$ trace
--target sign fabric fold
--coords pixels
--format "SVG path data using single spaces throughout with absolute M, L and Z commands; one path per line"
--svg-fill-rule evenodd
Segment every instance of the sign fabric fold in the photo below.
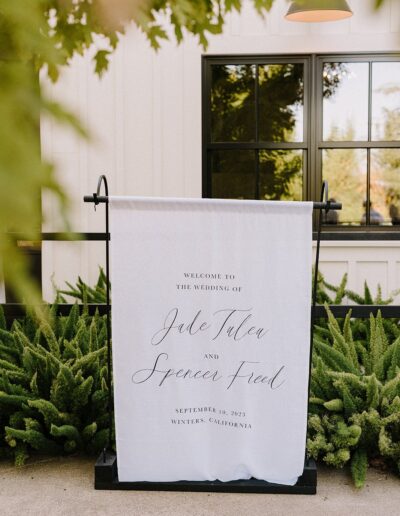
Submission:
M 312 203 L 254 201 L 207 200 L 110 197 L 113 372 L 118 473 L 120 481 L 234 480 L 254 478 L 292 486 L 303 472 L 305 451 L 310 341 L 312 247 Z

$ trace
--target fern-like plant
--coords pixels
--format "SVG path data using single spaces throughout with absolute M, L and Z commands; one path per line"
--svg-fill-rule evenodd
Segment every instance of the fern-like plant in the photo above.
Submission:
M 49 453 L 68 453 L 79 451 L 98 453 L 108 440 L 106 341 L 106 326 L 104 316 L 89 317 L 84 304 L 82 316 L 75 304 L 68 317 L 57 316 L 57 304 L 49 309 L 48 321 L 38 320 L 30 313 L 21 321 L 14 321 L 9 330 L 0 307 L 0 444 L 0 450 L 14 456 L 16 464 L 22 464 L 33 450 Z M 361 332 L 359 320 L 352 320 L 350 311 L 345 320 L 336 320 L 326 306 L 328 317 L 326 326 L 316 326 L 312 364 L 310 409 L 307 446 L 309 455 L 330 465 L 340 467 L 350 463 L 355 486 L 361 487 L 365 481 L 368 462 L 377 458 L 400 470 L 400 329 L 397 321 L 383 320 L 380 314 L 371 318 Z
M 7 329 L 3 313 L 0 306 L 0 439 L 3 445 L 1 450 L 14 456 L 16 464 L 23 464 L 33 449 L 47 453 L 69 453 L 77 451 L 96 453 L 104 447 L 108 438 L 106 340 L 106 326 L 104 318 L 97 314 L 90 318 L 86 312 L 80 315 L 78 304 L 73 306 L 68 317 L 56 316 L 57 306 L 53 304 L 45 321 L 38 321 L 31 312 L 20 322 L 14 321 L 11 328 Z
M 83 281 L 79 275 L 76 285 L 66 282 L 68 289 L 58 289 L 56 286 L 56 302 L 61 303 L 67 303 L 67 299 L 65 296 L 71 297 L 83 303 L 96 304 L 106 304 L 107 284 L 107 278 L 104 272 L 103 268 L 99 267 L 99 275 L 95 286 L 91 287 Z
M 342 278 L 340 285 L 336 286 L 331 284 L 326 281 L 323 275 L 319 272 L 318 277 L 317 303 L 321 304 L 336 305 L 341 305 L 347 299 L 358 305 L 387 305 L 392 303 L 399 290 L 393 291 L 387 299 L 383 298 L 381 288 L 378 283 L 377 294 L 373 297 L 366 281 L 364 284 L 364 291 L 362 296 L 347 288 L 348 277 L 346 273 Z M 358 318 L 351 321 L 352 332 L 354 340 L 370 341 L 370 324 L 368 319 Z M 400 322 L 400 317 L 397 318 L 383 319 L 382 323 L 388 338 L 392 340 L 396 338 L 398 329 Z M 316 327 L 321 331 L 329 334 L 327 322 L 326 318 L 321 318 L 316 321 Z M 344 319 L 337 319 L 342 325 Z
M 352 329 L 351 312 L 347 315 L 342 328 L 326 306 L 328 313 L 328 330 L 316 329 L 312 367 L 309 427 L 307 446 L 309 454 L 316 459 L 321 459 L 330 465 L 340 467 L 349 462 L 356 487 L 361 487 L 365 482 L 368 460 L 380 457 L 400 472 L 400 331 L 397 325 L 393 324 L 392 332 L 395 336 L 394 340 L 388 340 L 380 312 L 376 318 L 370 317 L 369 340 L 354 340 Z
M 395 297 L 400 293 L 400 289 L 393 291 L 388 298 L 384 299 L 382 293 L 382 289 L 379 283 L 377 286 L 377 292 L 375 297 L 373 296 L 369 287 L 366 281 L 364 283 L 364 287 L 363 294 L 361 295 L 347 288 L 348 277 L 347 273 L 344 274 L 339 285 L 334 285 L 326 281 L 326 280 L 322 273 L 319 270 L 317 285 L 317 304 L 339 305 L 342 304 L 345 298 L 358 305 L 388 305 L 392 303 Z

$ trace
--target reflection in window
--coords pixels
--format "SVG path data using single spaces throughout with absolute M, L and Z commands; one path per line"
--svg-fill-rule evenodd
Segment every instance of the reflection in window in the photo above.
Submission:
M 400 140 L 400 63 L 392 62 L 379 62 L 372 65 L 372 140 L 377 140 L 396 141 Z
M 255 65 L 215 65 L 211 66 L 212 74 L 211 99 L 211 140 L 217 142 L 249 142 L 255 140 L 255 81 L 256 69 Z
M 325 223 L 337 223 L 343 225 L 356 225 L 365 224 L 366 202 L 367 151 L 362 149 L 325 149 L 323 152 L 323 179 L 328 181 L 331 200 L 342 203 L 343 207 L 341 211 L 337 214 L 337 220 L 332 220 L 328 217 Z
M 319 197 L 314 187 L 323 179 L 328 180 L 330 198 L 342 203 L 344 209 L 324 215 L 324 224 L 347 226 L 400 226 L 400 60 L 397 55 L 386 56 L 327 55 L 282 57 L 254 56 L 238 57 L 238 63 L 233 56 L 207 58 L 206 105 L 212 109 L 206 113 L 205 137 L 206 179 L 204 191 L 206 196 L 226 198 L 274 200 L 302 200 L 304 192 L 311 195 L 308 199 Z M 310 76 L 317 85 L 317 96 L 309 82 Z M 316 130 L 315 138 L 310 138 L 310 128 Z
M 258 97 L 259 101 L 259 140 L 267 142 L 298 142 L 303 141 L 303 115 L 304 95 L 303 64 L 288 64 L 274 64 L 262 65 L 258 67 L 259 85 Z
M 325 62 L 323 68 L 323 141 L 363 141 L 368 139 L 368 101 L 369 63 L 335 63 Z
M 289 200 L 302 201 L 303 171 L 302 157 L 303 151 L 299 150 L 261 150 L 259 153 L 259 198 L 264 200 Z
M 254 151 L 237 150 L 231 150 L 225 151 L 219 150 L 211 153 L 211 159 L 212 197 L 216 198 L 239 199 L 254 199 L 256 192 L 255 159 L 255 155 Z
M 370 188 L 371 206 L 371 223 L 374 223 L 374 218 L 379 224 L 394 225 L 400 225 L 400 149 L 375 149 L 371 150 L 371 184 Z

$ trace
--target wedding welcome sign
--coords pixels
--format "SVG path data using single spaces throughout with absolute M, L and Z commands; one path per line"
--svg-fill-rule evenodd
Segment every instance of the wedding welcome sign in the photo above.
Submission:
M 218 480 L 225 481 L 254 478 L 292 486 L 303 472 L 305 452 L 310 334 L 312 247 L 312 203 L 110 197 L 113 364 L 118 480 L 128 482 L 141 481 Z

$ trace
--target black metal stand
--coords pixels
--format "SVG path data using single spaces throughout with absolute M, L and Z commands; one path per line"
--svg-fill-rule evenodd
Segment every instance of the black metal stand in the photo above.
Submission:
M 288 486 L 279 484 L 275 484 L 252 478 L 248 480 L 240 480 L 227 482 L 215 481 L 189 481 L 167 482 L 122 482 L 118 481 L 117 460 L 114 452 L 106 452 L 106 462 L 103 462 L 103 456 L 99 457 L 95 465 L 95 489 L 104 490 L 145 490 L 168 491 L 223 492 L 259 493 L 292 494 L 316 494 L 317 472 L 315 461 L 311 459 L 306 460 L 303 474 L 294 486 Z
M 109 219 L 108 186 L 106 177 L 102 175 L 99 179 L 96 193 L 84 197 L 84 202 L 94 203 L 96 207 L 100 203 L 106 203 L 106 268 L 107 290 L 107 355 L 109 396 L 108 400 L 109 420 L 109 432 L 108 447 L 103 450 L 95 465 L 95 489 L 104 490 L 141 490 L 174 491 L 230 492 L 289 494 L 315 494 L 317 483 L 317 470 L 315 461 L 306 457 L 303 473 L 294 486 L 289 486 L 271 483 L 261 480 L 254 479 L 225 482 L 217 481 L 189 481 L 167 482 L 119 482 L 118 477 L 117 461 L 116 454 L 111 450 L 113 419 L 111 369 L 111 315 L 109 269 Z M 315 313 L 322 218 L 322 211 L 339 210 L 343 207 L 340 203 L 333 203 L 328 200 L 328 189 L 327 182 L 323 182 L 321 194 L 321 202 L 313 202 L 313 208 L 319 211 L 316 257 L 313 286 L 313 295 L 311 315 L 310 372 L 309 380 L 311 376 L 311 361 L 313 341 L 313 333 Z M 106 195 L 101 197 L 100 190 L 103 182 Z

